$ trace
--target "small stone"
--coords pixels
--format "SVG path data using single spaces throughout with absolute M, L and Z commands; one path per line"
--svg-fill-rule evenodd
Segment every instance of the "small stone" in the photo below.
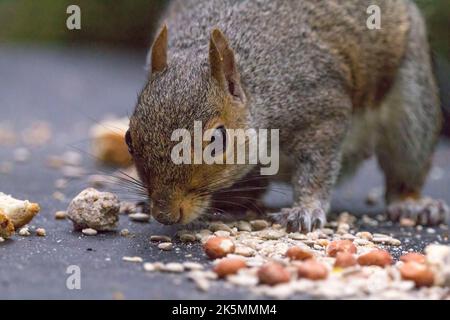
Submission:
M 143 261 L 143 259 L 141 257 L 137 256 L 129 257 L 131 256 L 124 256 L 122 259 L 123 261 L 137 263 L 142 263 Z
M 163 242 L 159 244 L 158 243 L 158 248 L 164 251 L 171 251 L 173 248 L 173 244 L 170 242 Z
M 0 237 L 0 243 L 4 242 L 6 240 L 2 237 Z
M 270 224 L 269 223 L 268 221 L 260 219 L 256 220 L 250 221 L 250 225 L 251 225 L 253 231 L 259 231 L 268 228 Z
M 59 211 L 55 212 L 55 216 L 54 214 L 55 219 L 60 220 L 66 219 L 67 218 L 67 214 L 66 211 Z
M 19 235 L 22 236 L 29 236 L 32 234 L 29 231 L 28 227 L 24 227 L 19 230 Z
M 107 192 L 101 192 L 92 188 L 88 188 L 79 193 L 71 202 L 67 211 L 68 218 L 73 222 L 75 230 L 81 230 L 85 228 L 91 228 L 100 231 L 108 231 L 114 229 L 117 225 L 119 219 L 118 215 L 119 213 L 120 203 L 118 199 L 114 194 Z
M 155 242 L 171 242 L 171 237 L 164 235 L 153 235 L 151 236 L 150 237 L 150 241 Z
M 128 216 L 132 221 L 139 222 L 145 222 L 143 223 L 149 222 L 150 218 L 150 215 L 143 213 L 133 213 L 128 215 Z
M 37 228 L 36 231 L 37 236 L 44 237 L 46 236 L 46 230 L 43 228 Z
M 85 235 L 90 236 L 94 236 L 98 234 L 97 230 L 90 228 L 84 228 L 86 229 L 82 229 L 82 233 Z

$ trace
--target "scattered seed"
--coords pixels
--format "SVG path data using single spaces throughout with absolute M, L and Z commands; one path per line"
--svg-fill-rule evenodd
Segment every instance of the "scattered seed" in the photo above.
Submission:
M 143 264 L 143 269 L 148 272 L 152 272 L 157 270 L 154 264 L 148 262 Z
M 133 214 L 129 214 L 128 216 L 132 221 L 139 222 L 149 222 L 150 219 L 150 215 L 143 213 L 131 213 Z
M 239 231 L 246 231 L 248 232 L 252 231 L 252 227 L 250 223 L 246 221 L 242 221 L 242 220 L 238 222 L 237 227 Z
M 163 235 L 153 235 L 149 237 L 152 242 L 171 242 L 171 238 L 169 236 Z
M 202 264 L 195 262 L 191 262 L 187 261 L 189 262 L 184 262 L 183 265 L 186 270 L 203 270 L 204 268 Z
M 170 242 L 163 242 L 159 244 L 158 243 L 158 248 L 164 251 L 171 251 L 173 248 L 173 244 Z
M 41 237 L 45 237 L 46 235 L 46 230 L 43 228 L 37 228 L 36 230 L 36 234 Z
M 256 220 L 250 221 L 250 225 L 251 225 L 253 231 L 259 231 L 265 229 L 269 227 L 269 222 L 268 222 L 265 220 L 260 219 Z
M 264 239 L 269 240 L 277 240 L 283 237 L 286 234 L 282 231 L 278 230 L 267 229 L 260 232 L 259 236 Z
M 214 232 L 214 236 L 215 235 L 219 237 L 228 237 L 230 236 L 230 232 L 228 231 L 220 230 L 218 230 Z
M 68 214 L 64 211 L 59 211 L 55 212 L 55 216 L 54 214 L 55 219 L 60 220 L 66 219 L 67 215 Z
M 85 235 L 90 236 L 94 236 L 98 234 L 97 230 L 90 228 L 84 228 L 86 229 L 82 229 L 82 233 Z
M 128 256 L 124 256 L 122 259 L 122 260 L 127 262 L 142 263 L 143 261 L 143 259 L 141 257 L 137 256 L 131 256 L 133 257 Z
M 400 222 L 400 226 L 405 227 L 413 227 L 417 224 L 416 223 L 413 219 L 407 218 L 401 218 L 399 224 Z
M 180 273 L 184 271 L 184 267 L 182 264 L 173 262 L 172 263 L 168 263 L 164 265 L 161 269 L 161 271 L 165 272 Z
M 120 231 L 120 235 L 124 237 L 126 237 L 130 235 L 130 231 L 127 229 L 123 229 Z
M 184 233 L 179 236 L 179 237 L 181 241 L 186 243 L 190 242 L 194 242 L 198 240 L 197 239 L 195 235 L 191 233 Z

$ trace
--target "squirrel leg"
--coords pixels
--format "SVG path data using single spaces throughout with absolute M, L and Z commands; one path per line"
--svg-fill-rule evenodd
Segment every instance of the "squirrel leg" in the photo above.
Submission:
M 387 213 L 391 220 L 396 221 L 402 218 L 410 218 L 421 224 L 435 225 L 444 221 L 449 213 L 449 208 L 443 201 L 421 197 L 421 190 L 423 186 L 432 161 L 432 155 L 440 129 L 441 113 L 437 93 L 437 88 L 432 72 L 424 24 L 418 13 L 411 12 L 413 22 L 405 57 L 394 84 L 385 100 L 380 112 L 380 121 L 376 145 L 376 153 L 381 168 L 385 176 L 386 189 Z
M 322 228 L 326 222 L 326 214 L 330 207 L 330 196 L 331 190 L 336 180 L 340 166 L 341 150 L 340 146 L 346 131 L 347 126 L 345 120 L 341 119 L 338 121 L 326 121 L 315 128 L 299 134 L 299 143 L 294 147 L 296 158 L 294 164 L 294 173 L 292 178 L 292 182 L 294 190 L 294 202 L 292 208 L 284 208 L 278 213 L 272 214 L 271 217 L 277 222 L 285 226 L 289 232 L 297 232 L 295 231 L 308 232 L 318 228 Z

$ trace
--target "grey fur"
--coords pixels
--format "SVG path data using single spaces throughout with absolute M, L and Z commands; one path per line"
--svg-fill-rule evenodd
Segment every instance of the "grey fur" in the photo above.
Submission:
M 431 155 L 439 128 L 439 109 L 422 18 L 413 4 L 406 0 L 306 0 L 296 1 L 180 0 L 173 3 L 163 20 L 168 26 L 169 41 L 168 66 L 164 72 L 151 76 L 141 95 L 130 123 L 137 167 L 142 179 L 153 189 L 149 192 L 155 201 L 171 202 L 171 194 L 191 179 L 189 172 L 192 168 L 174 166 L 170 160 L 170 133 L 177 128 L 191 128 L 195 119 L 206 122 L 220 112 L 220 105 L 226 98 L 226 93 L 219 89 L 210 76 L 208 54 L 209 35 L 213 27 L 218 27 L 228 38 L 239 67 L 242 84 L 248 98 L 246 128 L 280 128 L 281 151 L 291 156 L 293 165 L 292 180 L 295 196 L 293 207 L 282 210 L 275 218 L 292 229 L 310 230 L 312 226 L 323 226 L 329 206 L 331 190 L 336 181 L 342 162 L 346 171 L 353 171 L 360 161 L 370 156 L 376 149 L 382 168 L 391 184 L 411 184 L 411 189 L 421 189 L 428 168 L 427 161 Z M 382 30 L 370 30 L 366 28 L 367 6 L 378 4 L 382 14 Z M 225 188 L 235 184 L 252 169 L 243 165 L 240 173 L 223 179 Z M 403 192 L 387 188 L 390 194 Z M 410 176 L 418 176 L 417 181 L 411 180 Z M 404 167 L 405 160 L 412 163 Z

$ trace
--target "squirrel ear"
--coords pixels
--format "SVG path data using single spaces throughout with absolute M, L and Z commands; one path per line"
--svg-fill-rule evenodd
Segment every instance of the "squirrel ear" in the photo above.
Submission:
M 150 66 L 151 74 L 163 71 L 167 66 L 167 57 L 168 35 L 168 31 L 167 26 L 168 25 L 164 24 L 155 39 L 151 49 Z
M 227 39 L 223 33 L 218 28 L 214 28 L 211 33 L 210 42 L 209 55 L 211 74 L 212 77 L 218 81 L 219 85 L 235 98 L 236 98 L 244 102 L 245 98 L 243 90 L 241 86 L 239 72 L 236 64 L 234 52 L 230 47 Z

